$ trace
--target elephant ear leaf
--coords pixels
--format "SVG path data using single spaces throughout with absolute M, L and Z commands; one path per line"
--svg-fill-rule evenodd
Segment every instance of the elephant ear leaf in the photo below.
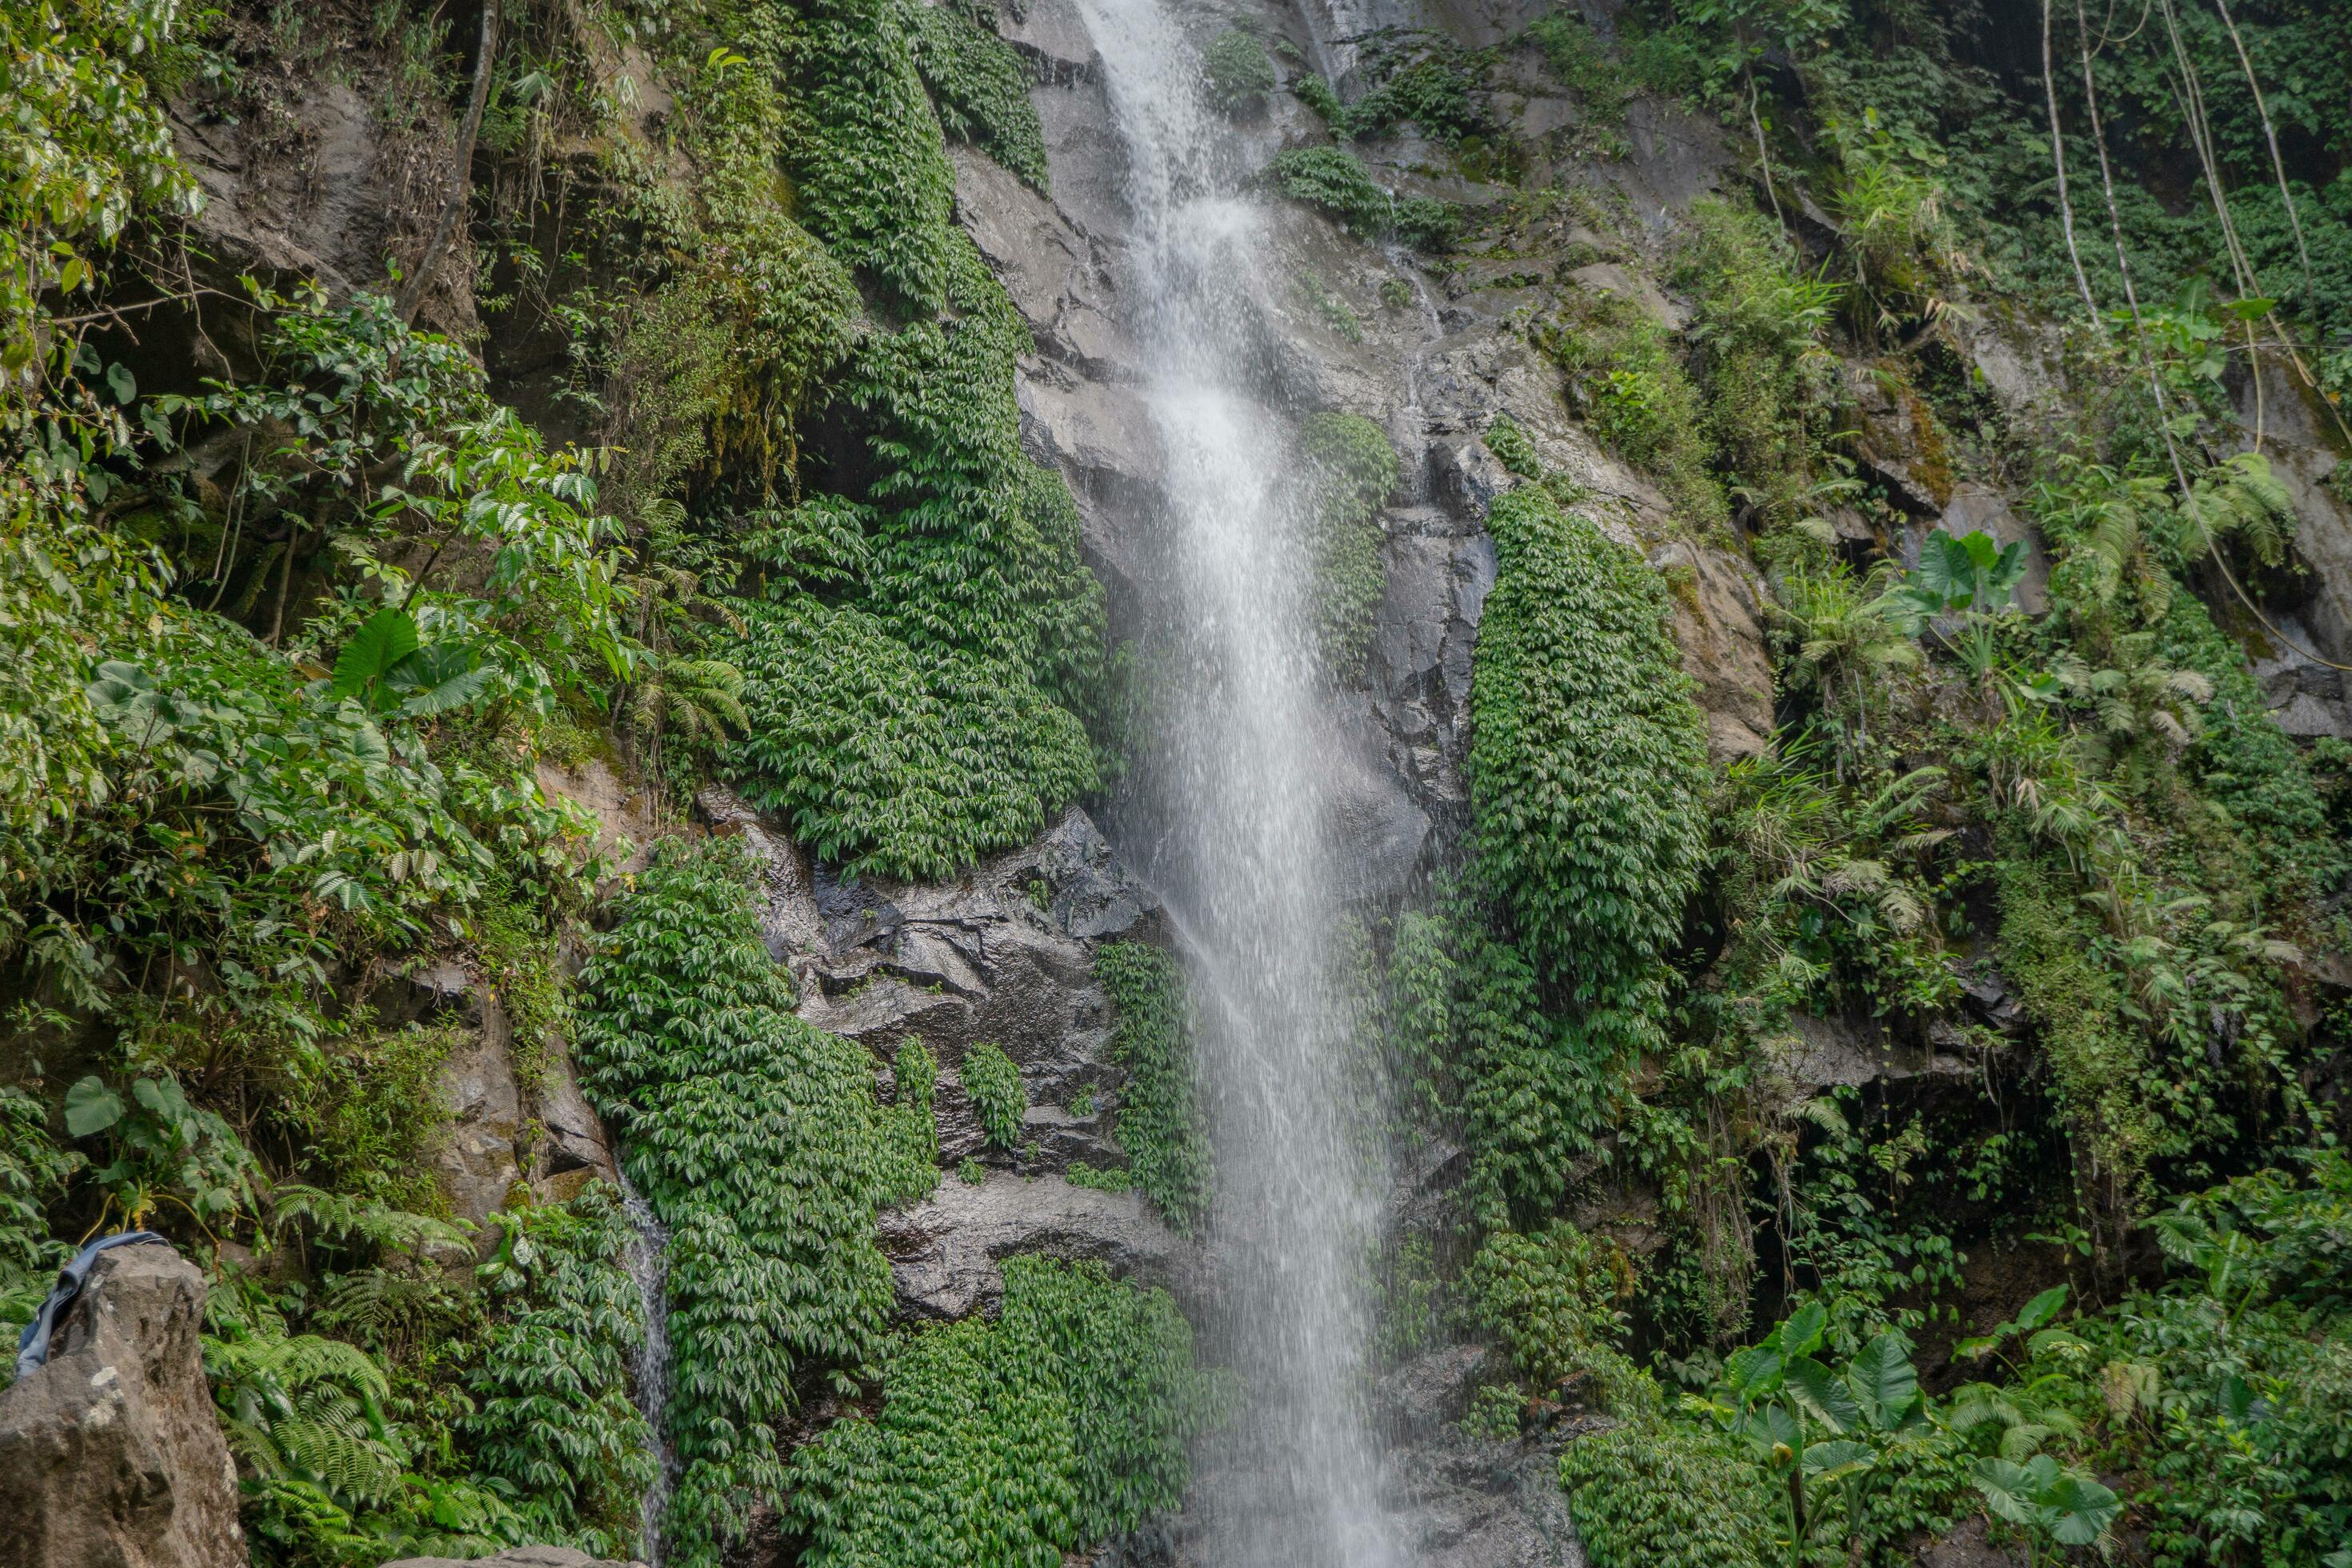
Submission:
M 1726 1363 L 1726 1379 L 1735 1392 L 1746 1397 L 1766 1397 L 1778 1389 L 1783 1363 L 1779 1353 L 1766 1345 L 1746 1347 L 1733 1353 Z
M 1858 1405 L 1874 1427 L 1889 1431 L 1902 1425 L 1919 1398 L 1916 1374 L 1902 1336 L 1891 1329 L 1881 1333 L 1863 1346 L 1847 1370 L 1847 1380 Z
M 1971 603 L 1978 567 L 1968 546 L 1945 531 L 1938 530 L 1929 534 L 1923 543 L 1919 563 L 1911 575 L 1914 584 L 1940 607 L 1964 609 Z
M 2003 547 L 1987 573 L 1987 588 L 1994 603 L 1984 607 L 1995 608 L 2007 602 L 2025 578 L 2028 565 L 2025 542 L 2017 540 Z
M 2062 1283 L 2036 1295 L 2019 1313 L 2014 1324 L 2019 1331 L 2030 1334 L 2053 1321 L 2065 1302 L 2068 1293 L 2068 1286 Z
M 1856 1429 L 1863 1422 L 1863 1413 L 1853 1394 L 1827 1366 L 1809 1357 L 1791 1362 L 1787 1370 L 1787 1384 L 1800 1405 L 1812 1416 L 1839 1436 Z
M 93 1075 L 80 1079 L 68 1089 L 64 1101 L 65 1121 L 68 1134 L 77 1138 L 89 1135 L 113 1126 L 125 1112 L 121 1099 Z
M 1803 1468 L 1808 1480 L 1819 1484 L 1836 1480 L 1873 1468 L 1877 1458 L 1866 1445 L 1850 1439 L 1839 1438 L 1813 1444 L 1805 1448 L 1802 1457 Z
M 2056 1542 L 2067 1546 L 2091 1545 L 2104 1537 L 2121 1509 L 2116 1493 L 2096 1480 L 2084 1475 L 2063 1474 L 2043 1492 L 2041 1500 L 2043 1520 Z
M 404 611 L 387 607 L 372 616 L 352 637 L 335 660 L 331 692 L 339 699 L 359 697 L 385 679 L 398 664 L 418 650 L 419 639 L 415 621 Z
M 1789 1317 L 1778 1331 L 1779 1343 L 1777 1348 L 1783 1356 L 1791 1360 L 1811 1355 L 1821 1342 L 1828 1322 L 1826 1310 L 1819 1302 L 1808 1302 Z
M 454 676 L 448 679 L 408 698 L 402 705 L 402 713 L 415 717 L 430 717 L 470 703 L 491 684 L 497 673 L 493 667 L 485 665 Z
M 429 644 L 406 657 L 392 673 L 389 684 L 407 695 L 400 711 L 412 717 L 430 717 L 470 703 L 488 688 L 499 673 L 497 666 L 483 661 L 475 650 L 459 640 Z

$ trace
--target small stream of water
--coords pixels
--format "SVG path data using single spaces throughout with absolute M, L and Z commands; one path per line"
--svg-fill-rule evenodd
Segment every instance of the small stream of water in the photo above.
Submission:
M 635 1232 L 625 1252 L 624 1264 L 638 1289 L 646 1331 L 632 1370 L 636 1403 L 653 1436 L 659 1464 L 641 1503 L 642 1554 L 652 1568 L 660 1568 L 663 1559 L 661 1531 L 677 1466 L 675 1454 L 667 1437 L 667 1410 L 670 1383 L 670 1353 L 667 1335 L 667 1254 L 669 1233 L 623 1173 L 621 1179 L 624 1212 Z

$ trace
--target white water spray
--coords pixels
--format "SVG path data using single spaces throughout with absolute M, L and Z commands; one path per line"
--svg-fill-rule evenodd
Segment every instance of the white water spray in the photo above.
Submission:
M 1381 1162 L 1362 1120 L 1368 1073 L 1334 952 L 1341 909 L 1330 825 L 1329 760 L 1340 751 L 1314 653 L 1306 507 L 1314 487 L 1287 447 L 1284 419 L 1254 396 L 1252 367 L 1264 357 L 1264 302 L 1280 292 L 1264 264 L 1266 217 L 1221 161 L 1232 135 L 1202 105 L 1199 56 L 1157 0 L 1079 0 L 1104 66 L 1114 117 L 1128 153 L 1135 241 L 1129 298 L 1152 379 L 1147 394 L 1166 463 L 1169 542 L 1164 621 L 1171 663 L 1144 770 L 1157 841 L 1151 858 L 1181 931 L 1202 1020 L 1200 1047 L 1215 1109 L 1220 1191 L 1212 1222 L 1225 1289 L 1211 1343 L 1244 1376 L 1249 1412 L 1204 1466 L 1192 1510 L 1206 1534 L 1204 1560 L 1227 1568 L 1397 1568 L 1403 1561 L 1381 1520 L 1380 1458 L 1364 1409 L 1367 1270 L 1380 1213 Z

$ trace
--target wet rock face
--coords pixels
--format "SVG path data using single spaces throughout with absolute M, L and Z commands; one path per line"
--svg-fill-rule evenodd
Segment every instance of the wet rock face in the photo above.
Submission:
M 1360 873 L 1349 894 L 1374 901 L 1398 897 L 1430 866 L 1451 860 L 1468 823 L 1463 774 L 1471 657 L 1496 559 L 1482 520 L 1494 497 L 1518 481 L 1483 443 L 1486 431 L 1506 414 L 1525 431 L 1545 464 L 1581 486 L 1612 534 L 1643 549 L 1679 531 L 1667 501 L 1647 482 L 1601 450 L 1568 415 L 1559 370 L 1532 347 L 1516 310 L 1530 291 L 1480 279 L 1466 261 L 1456 277 L 1429 279 L 1302 207 L 1276 202 L 1263 212 L 1267 279 L 1307 279 L 1353 313 L 1359 331 L 1339 332 L 1308 299 L 1276 289 L 1256 302 L 1265 419 L 1279 423 L 1323 410 L 1361 414 L 1383 426 L 1399 456 L 1402 479 L 1381 521 L 1387 584 L 1366 672 L 1341 701 L 1331 745 L 1342 836 Z M 1117 635 L 1145 637 L 1143 588 L 1166 572 L 1159 447 L 1141 389 L 1149 372 L 1133 322 L 1127 168 L 1090 40 L 1071 0 L 1037 0 L 1004 21 L 1005 36 L 1035 60 L 1053 194 L 1041 196 L 977 153 L 956 152 L 958 216 L 1032 328 L 1037 349 L 1019 367 L 1024 442 L 1033 457 L 1061 468 L 1080 504 L 1087 552 L 1108 583 Z M 1769 668 L 1751 571 L 1713 544 L 1688 543 L 1661 567 L 1676 588 L 1675 626 L 1719 760 L 1753 754 L 1771 730 Z M 1632 128 L 1635 152 L 1611 172 L 1644 215 L 1679 209 L 1717 180 L 1722 159 L 1703 132 L 1648 120 Z M 1486 44 L 1524 8 L 1512 0 L 1440 5 L 1379 0 L 1408 23 Z M 1631 293 L 1668 319 L 1682 309 L 1627 267 L 1600 263 L 1574 275 L 1587 291 Z M 1411 195 L 1429 183 L 1407 140 L 1360 149 Z M 1287 6 L 1252 6 L 1257 30 L 1309 49 L 1306 17 Z M 1252 156 L 1308 125 L 1304 108 L 1277 94 Z M 1362 30 L 1325 6 L 1322 37 L 1351 37 Z M 1431 193 L 1475 202 L 1496 193 L 1454 183 Z M 1232 18 L 1196 17 L 1202 39 Z
M 739 798 L 713 787 L 696 805 L 714 832 L 741 836 L 760 865 L 763 931 L 799 986 L 801 1018 L 868 1046 L 882 1071 L 906 1040 L 920 1040 L 942 1067 L 936 1106 L 942 1164 L 984 1156 L 990 1165 L 979 1184 L 951 1173 L 924 1204 L 881 1219 L 883 1247 L 893 1257 L 901 1310 L 916 1318 L 960 1318 L 1001 1298 L 1000 1258 L 1026 1251 L 1104 1261 L 1117 1275 L 1168 1284 L 1191 1276 L 1196 1249 L 1157 1219 L 1140 1194 L 1074 1186 L 1062 1176 L 1077 1161 L 1101 1170 L 1126 1162 L 1111 1129 L 1121 1071 L 1110 1059 L 1113 1018 L 1092 966 L 1103 941 L 1154 934 L 1159 900 L 1123 868 L 1085 812 L 1073 807 L 1034 844 L 990 860 L 954 883 L 921 884 L 842 880 L 811 860 Z M 966 1052 L 982 1042 L 999 1047 L 1021 1070 L 1028 1108 L 1017 1149 L 992 1149 L 956 1071 Z
M 136 1243 L 100 1255 L 80 1296 L 57 1331 L 49 1362 L 0 1394 L 0 1568 L 242 1568 L 248 1557 L 238 1522 L 236 1478 L 202 1370 L 198 1335 L 205 1288 L 201 1273 L 167 1245 Z
M 741 835 L 761 866 L 762 922 L 772 952 L 792 970 L 800 992 L 799 1016 L 814 1026 L 865 1043 L 883 1064 L 893 1061 L 902 1041 L 919 1039 L 943 1068 L 937 1102 L 942 1160 L 950 1165 L 985 1152 L 985 1137 L 954 1070 L 975 1044 L 997 1045 L 1021 1069 L 1029 1110 L 1020 1149 L 1009 1152 L 1026 1172 L 1066 1170 L 1074 1159 L 1099 1167 L 1122 1163 L 1108 1108 L 1121 1076 L 1108 1058 L 1112 1016 L 1093 973 L 1094 952 L 1104 940 L 1150 934 L 1159 900 L 1125 870 L 1085 812 L 1073 806 L 1038 842 L 986 862 L 958 881 L 932 885 L 841 880 L 809 858 L 737 797 L 714 787 L 698 798 L 698 809 L 717 832 Z

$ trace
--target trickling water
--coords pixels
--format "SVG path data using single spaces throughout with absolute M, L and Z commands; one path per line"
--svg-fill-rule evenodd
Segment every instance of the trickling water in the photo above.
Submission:
M 1161 620 L 1171 643 L 1155 737 L 1140 764 L 1157 839 L 1150 868 L 1180 924 L 1202 1016 L 1200 1048 L 1215 1110 L 1220 1191 L 1211 1225 L 1226 1286 L 1211 1345 L 1243 1374 L 1250 1410 L 1204 1472 L 1195 1507 L 1218 1568 L 1391 1568 L 1402 1561 L 1381 1521 L 1380 1457 L 1363 1405 L 1367 1265 L 1379 1215 L 1380 1166 L 1360 1114 L 1367 1080 L 1333 949 L 1339 918 L 1328 763 L 1340 749 L 1315 660 L 1305 508 L 1310 488 L 1284 436 L 1286 421 L 1253 396 L 1264 303 L 1282 290 L 1265 267 L 1266 214 L 1239 195 L 1225 128 L 1202 108 L 1198 56 L 1158 0 L 1082 0 L 1129 164 L 1135 327 L 1152 375 L 1147 395 L 1166 462 L 1170 556 Z
M 624 1174 L 621 1179 L 624 1212 L 635 1232 L 624 1253 L 624 1264 L 639 1291 L 645 1331 L 633 1368 L 636 1402 L 653 1436 L 659 1463 L 641 1502 L 642 1549 L 646 1562 L 658 1568 L 663 1561 L 661 1530 L 677 1468 L 675 1456 L 667 1437 L 666 1415 L 669 1391 L 670 1357 L 667 1335 L 667 1250 L 670 1234 Z
M 1399 450 L 1407 454 L 1424 453 L 1428 447 L 1428 422 L 1421 394 L 1423 369 L 1430 345 L 1444 336 L 1442 320 L 1426 281 L 1402 246 L 1391 241 L 1383 246 L 1383 253 L 1398 275 L 1406 279 L 1412 290 L 1423 331 L 1406 353 L 1404 363 L 1404 402 L 1392 419 L 1391 433 Z M 1427 501 L 1429 486 L 1426 462 L 1410 462 L 1402 470 L 1401 482 L 1408 500 L 1415 505 Z

